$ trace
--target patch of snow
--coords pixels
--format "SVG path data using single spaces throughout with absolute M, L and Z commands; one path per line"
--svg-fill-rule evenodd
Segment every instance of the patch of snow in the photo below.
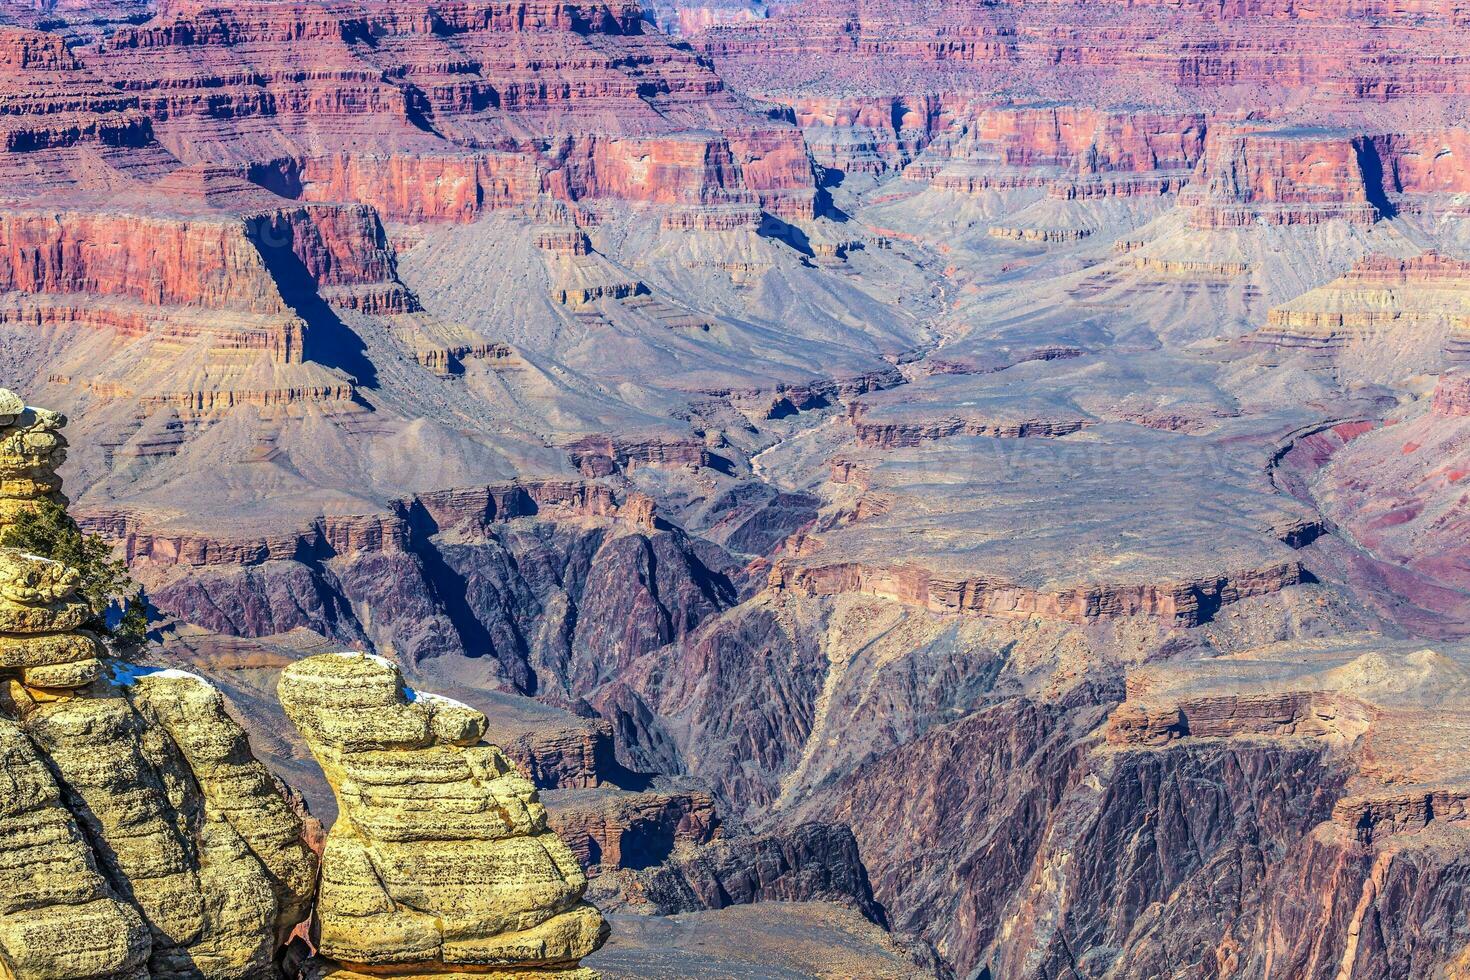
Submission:
M 162 668 L 138 665 L 119 660 L 114 660 L 109 663 L 110 680 L 118 686 L 131 687 L 143 678 L 189 679 L 197 681 L 208 686 L 213 686 L 207 679 L 195 673 L 175 668 Z
M 397 666 L 394 662 L 380 655 L 359 651 L 340 651 L 330 654 L 334 656 L 349 658 L 356 657 L 368 659 L 381 665 L 396 670 Z
M 22 551 L 21 554 L 26 559 L 50 565 L 55 565 L 60 566 L 65 564 L 57 560 L 38 555 L 28 552 Z
M 452 708 L 458 708 L 472 711 L 477 710 L 455 699 L 435 693 L 419 691 L 405 686 L 403 690 L 405 695 L 411 703 L 420 700 Z
M 176 668 L 166 668 L 149 673 L 147 676 L 153 677 L 175 679 L 193 679 L 208 684 L 208 680 L 202 676 L 196 673 Z

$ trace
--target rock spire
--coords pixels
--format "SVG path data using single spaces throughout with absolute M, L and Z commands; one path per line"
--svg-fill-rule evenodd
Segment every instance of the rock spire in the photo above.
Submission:
M 337 797 L 341 815 L 327 838 L 315 924 L 320 959 L 307 968 L 308 980 L 344 980 L 386 973 L 429 980 L 468 972 L 496 977 L 589 980 L 597 975 L 578 963 L 603 943 L 608 929 L 597 910 L 582 900 L 587 881 L 572 852 L 549 828 L 535 789 L 497 747 L 480 742 L 487 723 L 482 713 L 449 699 L 410 690 L 395 665 L 375 656 L 346 653 L 312 657 L 287 667 L 278 686 L 282 703 L 321 765 Z

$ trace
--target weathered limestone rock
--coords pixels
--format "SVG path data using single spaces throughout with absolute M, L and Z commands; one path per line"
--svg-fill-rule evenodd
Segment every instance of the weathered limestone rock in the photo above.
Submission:
M 266 769 L 251 756 L 243 731 L 225 714 L 221 695 L 204 680 L 178 671 L 118 671 L 111 682 L 99 681 L 75 696 L 31 698 L 19 685 L 12 685 L 12 700 L 24 730 L 48 761 L 60 785 L 61 816 L 69 811 L 95 848 L 96 866 L 146 926 L 149 939 L 145 976 L 156 978 L 210 977 L 261 980 L 277 977 L 274 955 L 292 928 L 302 919 L 314 885 L 315 858 L 301 841 L 301 821 L 289 810 Z M 58 977 L 91 977 L 99 973 L 56 973 Z
M 9 427 L 25 409 L 23 400 L 17 395 L 7 389 L 0 389 L 0 423 Z
M 136 909 L 119 898 L 99 869 L 77 823 L 62 802 L 61 791 L 34 745 L 15 722 L 0 716 L 0 978 L 8 980 L 54 980 L 99 977 L 147 977 L 142 968 L 150 948 L 148 933 Z
M 9 390 L 0 389 L 0 529 L 18 513 L 33 508 L 38 500 L 47 498 L 64 503 L 60 479 L 55 470 L 66 458 L 66 441 L 59 431 L 66 423 L 65 416 L 55 412 L 26 406 L 21 398 Z
M 337 962 L 315 962 L 306 976 L 342 980 L 384 971 L 426 979 L 471 971 L 498 977 L 589 978 L 596 975 L 577 962 L 602 944 L 607 930 L 600 912 L 582 900 L 587 881 L 570 849 L 550 830 L 535 790 L 496 746 L 479 744 L 487 722 L 482 714 L 455 701 L 409 691 L 396 667 L 381 658 L 351 653 L 313 657 L 290 666 L 282 675 L 278 692 L 289 717 L 301 730 L 337 796 L 341 815 L 327 838 L 315 925 L 320 956 Z
M 81 595 L 79 571 L 57 562 L 10 549 L 0 550 L 0 671 L 19 669 L 27 687 L 38 689 L 72 689 L 86 686 L 100 676 L 103 647 L 96 637 L 81 629 L 93 613 Z M 25 406 L 20 396 L 0 388 L 0 532 L 11 518 L 32 508 L 45 498 L 65 503 L 56 469 L 65 458 L 65 440 L 59 432 L 66 420 L 61 414 Z

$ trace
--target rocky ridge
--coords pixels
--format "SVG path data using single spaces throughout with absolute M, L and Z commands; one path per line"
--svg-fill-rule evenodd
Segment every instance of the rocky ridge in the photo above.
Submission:
M 0 921 L 0 972 L 9 977 L 180 977 L 275 977 L 275 954 L 307 913 L 315 886 L 316 857 L 304 844 L 302 823 L 265 767 L 251 755 L 244 732 L 225 712 L 221 694 L 201 678 L 179 671 L 139 670 L 117 663 L 104 670 L 102 641 L 80 628 L 93 614 L 80 592 L 80 573 L 57 562 L 7 549 L 0 552 L 4 692 L 0 723 L 7 776 L 15 790 L 6 808 L 9 881 Z M 5 466 L 13 475 L 10 516 L 29 502 L 60 495 L 52 468 L 62 454 L 59 415 L 25 407 L 7 390 L 0 394 L 9 419 Z

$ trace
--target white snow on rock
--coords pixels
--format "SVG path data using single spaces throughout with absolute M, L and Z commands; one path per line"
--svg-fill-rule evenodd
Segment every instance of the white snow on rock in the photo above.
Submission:
M 119 660 L 109 662 L 110 677 L 113 683 L 125 687 L 131 687 L 141 680 L 152 678 L 171 679 L 190 679 L 211 687 L 211 682 L 196 673 L 176 668 L 164 668 L 138 665 Z
M 435 693 L 418 691 L 411 688 L 405 687 L 404 692 L 410 702 L 421 700 L 437 705 L 452 708 L 457 708 L 472 711 L 477 710 L 455 699 Z

